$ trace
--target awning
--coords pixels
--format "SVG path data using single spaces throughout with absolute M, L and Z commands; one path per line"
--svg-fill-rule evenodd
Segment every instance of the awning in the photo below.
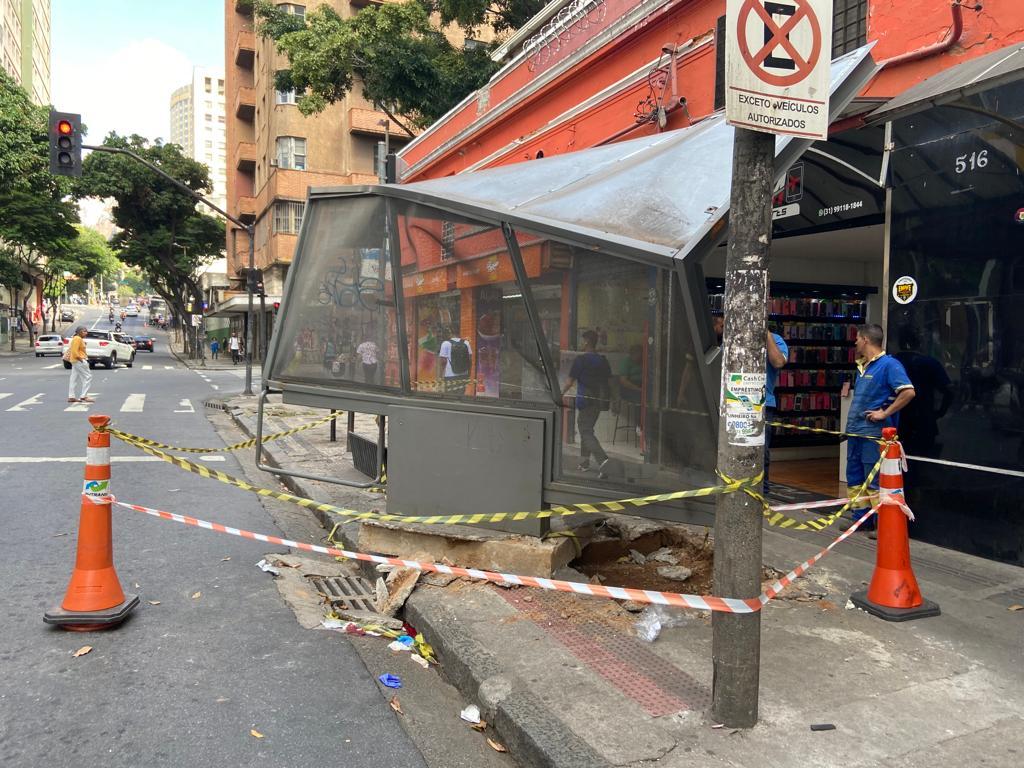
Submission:
M 205 317 L 229 317 L 233 315 L 245 315 L 248 311 L 248 298 L 245 294 L 240 296 L 234 296 L 224 301 L 219 303 L 213 311 L 207 313 Z M 281 303 L 281 296 L 275 296 L 267 295 L 263 300 L 265 306 L 272 307 L 273 303 Z M 258 296 L 253 299 L 253 308 L 254 312 L 260 312 L 260 300 Z
M 373 194 L 432 205 L 483 221 L 508 222 L 514 227 L 576 242 L 598 250 L 615 250 L 621 254 L 685 259 L 692 254 L 698 259 L 721 238 L 729 204 L 734 130 L 719 112 L 690 127 L 550 157 L 415 183 L 366 187 L 311 188 L 310 200 L 340 195 Z M 877 71 L 868 45 L 832 61 L 830 116 L 834 121 Z M 776 141 L 777 171 L 780 176 L 810 145 L 811 141 L 779 136 Z
M 1017 43 L 984 56 L 970 60 L 939 73 L 909 89 L 869 115 L 866 119 L 868 124 L 895 120 L 933 107 L 951 104 L 983 91 L 1024 78 L 1024 43 Z

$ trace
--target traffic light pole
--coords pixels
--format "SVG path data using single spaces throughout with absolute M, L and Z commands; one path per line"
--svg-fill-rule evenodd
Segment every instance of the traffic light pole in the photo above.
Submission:
M 244 395 L 252 396 L 252 330 L 254 323 L 253 288 L 254 260 L 254 225 L 245 223 L 223 210 L 179 180 L 171 176 L 155 165 L 131 151 L 114 147 L 82 144 L 82 149 L 125 155 L 140 163 L 170 182 L 197 201 L 202 203 L 218 213 L 233 224 L 246 231 L 249 241 L 247 285 L 248 303 L 246 325 L 246 367 Z

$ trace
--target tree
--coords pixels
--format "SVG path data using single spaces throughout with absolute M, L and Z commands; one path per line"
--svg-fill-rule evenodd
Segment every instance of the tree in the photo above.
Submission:
M 179 317 L 184 317 L 188 303 L 202 304 L 202 292 L 196 277 L 196 270 L 223 251 L 225 239 L 224 221 L 199 212 L 194 199 L 137 161 L 125 155 L 94 152 L 85 160 L 78 190 L 79 196 L 114 197 L 113 220 L 121 230 L 110 242 L 119 259 L 128 265 L 140 268 L 156 293 L 163 297 Z M 183 155 L 176 145 L 150 142 L 141 136 L 122 137 L 112 133 L 104 141 L 103 145 L 128 150 L 159 167 L 166 173 L 197 192 L 209 192 L 211 184 L 206 166 Z M 186 340 L 190 353 L 195 354 L 190 340 Z
M 108 274 L 116 271 L 120 264 L 114 256 L 107 242 L 100 233 L 92 229 L 79 225 L 74 238 L 66 242 L 59 253 L 47 259 L 41 269 L 44 281 L 43 290 L 44 297 L 49 300 L 51 307 L 51 332 L 55 332 L 60 302 L 62 297 L 72 281 L 87 281 L 101 274 Z
M 274 40 L 277 48 L 289 58 L 290 68 L 276 73 L 276 86 L 281 90 L 296 90 L 299 109 L 305 115 L 319 113 L 328 105 L 341 100 L 360 82 L 364 97 L 378 105 L 411 136 L 415 134 L 397 114 L 422 129 L 441 117 L 472 91 L 484 85 L 499 65 L 490 59 L 490 46 L 456 47 L 450 43 L 439 26 L 431 21 L 431 11 L 438 11 L 442 24 L 453 20 L 471 29 L 488 20 L 498 28 L 510 28 L 533 15 L 544 4 L 538 0 L 505 0 L 491 5 L 478 0 L 427 0 L 367 6 L 346 20 L 326 4 L 301 17 L 262 0 L 254 4 L 259 33 Z
M 71 189 L 70 180 L 52 176 L 49 172 L 48 108 L 33 104 L 24 90 L 0 70 L 0 256 L 17 270 L 17 276 L 8 268 L 13 305 L 18 307 L 32 344 L 34 333 L 29 308 L 30 292 L 19 301 L 22 273 L 41 274 L 49 259 L 58 257 L 76 233 L 72 225 L 78 220 L 77 210 L 68 196 Z M 12 332 L 11 350 L 16 342 Z

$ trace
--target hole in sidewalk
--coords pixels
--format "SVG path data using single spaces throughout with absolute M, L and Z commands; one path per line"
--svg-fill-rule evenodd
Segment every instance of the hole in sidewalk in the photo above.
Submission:
M 714 543 L 709 531 L 705 533 L 691 532 L 676 528 L 663 528 L 643 533 L 629 541 L 621 537 L 618 531 L 605 529 L 606 536 L 599 536 L 584 548 L 582 555 L 571 563 L 572 567 L 591 578 L 597 576 L 602 584 L 660 591 L 704 595 L 712 594 Z M 670 571 L 680 567 L 692 572 L 686 579 L 672 578 L 659 573 L 659 569 Z M 762 582 L 769 583 L 783 574 L 768 566 L 762 569 Z

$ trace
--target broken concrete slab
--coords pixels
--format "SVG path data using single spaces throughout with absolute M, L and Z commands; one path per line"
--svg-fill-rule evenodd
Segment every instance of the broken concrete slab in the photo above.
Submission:
M 567 536 L 543 540 L 513 534 L 473 528 L 469 526 L 435 526 L 400 524 L 378 521 L 362 521 L 359 533 L 359 549 L 366 551 L 398 556 L 408 560 L 435 562 L 446 561 L 459 566 L 547 578 L 576 557 L 575 543 Z M 578 528 L 577 535 L 582 537 L 586 533 Z
M 379 589 L 376 607 L 379 612 L 387 616 L 395 616 L 405 603 L 409 596 L 415 588 L 422 572 L 413 568 L 395 568 L 383 582 L 384 586 L 383 595 Z

